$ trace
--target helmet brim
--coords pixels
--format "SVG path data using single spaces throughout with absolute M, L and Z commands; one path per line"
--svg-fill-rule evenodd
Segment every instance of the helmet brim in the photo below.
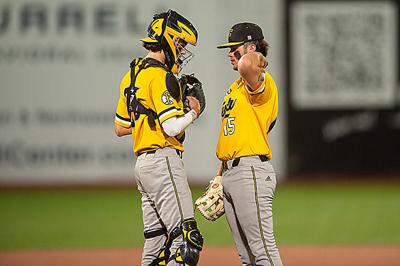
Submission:
M 218 49 L 227 48 L 234 46 L 239 45 L 244 43 L 244 41 L 240 41 L 242 42 L 231 42 L 227 43 L 217 46 Z
M 157 43 L 158 41 L 154 39 L 149 37 L 146 37 L 140 40 L 143 42 L 146 43 Z

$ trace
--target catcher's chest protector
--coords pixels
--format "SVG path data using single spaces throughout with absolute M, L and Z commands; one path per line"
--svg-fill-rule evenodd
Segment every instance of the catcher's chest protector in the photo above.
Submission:
M 164 69 L 168 72 L 167 77 L 169 77 L 171 75 L 174 77 L 173 75 L 163 64 L 156 60 L 151 58 L 147 58 L 143 59 L 139 58 L 133 60 L 130 65 L 131 73 L 131 81 L 130 86 L 125 89 L 124 93 L 126 97 L 127 104 L 127 109 L 129 114 L 133 113 L 134 115 L 133 120 L 131 116 L 131 123 L 133 128 L 138 117 L 143 114 L 148 116 L 148 122 L 150 127 L 153 128 L 155 127 L 155 120 L 158 119 L 157 113 L 150 109 L 143 106 L 143 104 L 137 99 L 136 94 L 138 89 L 135 85 L 136 79 L 139 73 L 144 69 L 151 67 L 159 67 Z M 136 66 L 138 66 L 138 70 L 136 74 L 135 72 Z M 168 79 L 172 78 L 167 78 L 168 83 Z

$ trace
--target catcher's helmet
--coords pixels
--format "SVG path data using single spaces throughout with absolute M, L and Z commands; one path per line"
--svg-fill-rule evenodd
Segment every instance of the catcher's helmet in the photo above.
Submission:
M 160 14 L 156 14 L 153 18 L 153 20 L 149 26 L 147 31 L 148 37 L 142 39 L 141 41 L 145 43 L 159 43 L 165 55 L 167 67 L 174 73 L 178 73 L 181 69 L 194 55 L 184 47 L 189 43 L 193 45 L 196 45 L 198 37 L 197 31 L 191 23 L 185 18 L 173 10 L 168 10 L 168 11 Z

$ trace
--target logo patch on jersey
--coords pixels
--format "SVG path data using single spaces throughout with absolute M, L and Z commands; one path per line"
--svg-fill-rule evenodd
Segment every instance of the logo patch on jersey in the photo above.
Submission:
M 173 104 L 173 101 L 171 96 L 167 90 L 162 94 L 161 98 L 162 102 L 166 105 L 170 105 Z
M 221 116 L 223 118 L 225 118 L 229 117 L 229 113 L 234 107 L 236 102 L 236 98 L 235 100 L 232 100 L 232 98 L 229 98 L 228 100 L 224 102 L 222 107 Z

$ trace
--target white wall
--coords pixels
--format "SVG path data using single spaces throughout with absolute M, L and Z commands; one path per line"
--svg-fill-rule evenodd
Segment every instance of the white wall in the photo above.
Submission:
M 229 28 L 235 23 L 243 21 L 255 22 L 263 28 L 265 37 L 270 42 L 269 70 L 275 78 L 280 94 L 280 114 L 277 125 L 270 137 L 274 153 L 273 163 L 281 179 L 286 173 L 285 108 L 284 52 L 283 1 L 276 0 L 243 2 L 206 0 L 200 1 L 167 1 L 138 1 L 128 0 L 100 2 L 93 0 L 79 1 L 49 0 L 35 1 L 33 8 L 28 0 L 19 0 L 0 4 L 0 183 L 16 183 L 126 181 L 132 178 L 134 160 L 131 138 L 116 138 L 113 131 L 113 120 L 121 76 L 128 70 L 131 58 L 146 55 L 139 40 L 145 33 L 154 12 L 171 8 L 186 16 L 199 31 L 199 44 L 193 50 L 196 56 L 182 72 L 196 74 L 203 83 L 208 106 L 202 117 L 187 130 L 186 149 L 184 160 L 190 180 L 194 182 L 206 182 L 215 172 L 217 165 L 215 150 L 219 129 L 220 105 L 226 90 L 237 74 L 231 68 L 226 51 L 216 49 L 216 45 L 226 41 Z M 80 25 L 63 28 L 62 14 L 65 10 L 74 10 Z M 30 18 L 34 19 L 29 23 L 23 22 Z

